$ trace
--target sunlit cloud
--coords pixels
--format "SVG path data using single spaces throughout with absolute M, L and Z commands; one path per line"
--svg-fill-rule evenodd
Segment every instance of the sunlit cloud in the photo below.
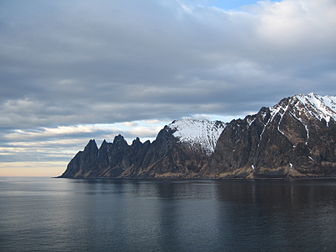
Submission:
M 140 137 L 142 141 L 148 140 L 153 141 L 161 128 L 169 122 L 157 120 L 143 121 L 137 121 L 108 124 L 94 124 L 66 126 L 60 126 L 52 128 L 45 127 L 36 129 L 17 129 L 7 132 L 1 136 L 3 140 L 0 146 L 0 162 L 9 162 L 13 163 L 26 161 L 28 163 L 34 162 L 63 161 L 69 161 L 79 150 L 83 149 L 90 138 L 95 138 L 99 147 L 103 139 L 112 142 L 115 136 L 119 134 L 123 135 L 130 145 L 135 137 Z
M 59 161 L 57 162 L 53 161 L 50 161 L 46 162 L 0 162 L 0 176 L 42 176 L 46 177 L 57 176 L 62 173 L 67 163 L 65 162 Z

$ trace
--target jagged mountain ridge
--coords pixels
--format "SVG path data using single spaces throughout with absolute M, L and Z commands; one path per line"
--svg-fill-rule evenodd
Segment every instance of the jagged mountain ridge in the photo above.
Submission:
M 335 147 L 336 137 L 336 96 L 321 96 L 311 93 L 307 95 L 297 95 L 283 99 L 273 107 L 262 107 L 257 114 L 247 116 L 243 119 L 234 120 L 228 123 L 191 120 L 174 121 L 160 131 L 155 141 L 142 143 L 137 138 L 130 146 L 120 135 L 111 143 L 104 142 L 100 148 L 87 146 L 83 152 L 78 153 L 70 163 L 63 177 L 145 177 L 206 178 L 217 178 L 232 177 L 247 178 L 270 177 L 303 177 L 336 176 L 336 151 Z M 116 139 L 120 140 L 123 144 L 115 146 Z M 92 151 L 87 153 L 87 147 Z
M 125 139 L 120 135 L 116 136 L 112 143 L 108 143 L 104 140 L 99 150 L 94 140 L 90 140 L 89 144 L 83 151 L 78 153 L 71 161 L 62 177 L 147 177 L 194 176 L 198 174 L 201 168 L 207 164 L 208 158 L 214 150 L 218 138 L 225 127 L 225 124 L 219 121 L 215 121 L 188 119 L 176 120 L 162 129 L 159 133 L 155 141 L 142 143 L 139 138 L 135 139 L 131 145 L 128 145 Z

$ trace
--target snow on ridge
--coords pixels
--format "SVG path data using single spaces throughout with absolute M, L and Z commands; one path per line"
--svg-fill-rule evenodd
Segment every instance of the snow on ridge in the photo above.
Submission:
M 262 139 L 263 134 L 268 124 L 276 118 L 280 118 L 277 121 L 277 129 L 281 134 L 285 136 L 285 132 L 281 128 L 283 118 L 286 112 L 289 113 L 304 125 L 307 133 L 307 142 L 309 138 L 309 130 L 307 125 L 305 119 L 300 116 L 304 113 L 309 118 L 313 117 L 319 120 L 324 119 L 328 124 L 331 118 L 336 121 L 336 96 L 323 96 L 312 93 L 306 94 L 308 95 L 300 94 L 284 99 L 276 105 L 269 108 L 270 116 L 264 124 L 264 128 L 260 135 L 260 139 Z M 213 153 L 217 142 L 222 132 L 227 124 L 219 121 L 215 121 L 191 119 L 174 120 L 173 122 L 167 126 L 176 132 L 172 134 L 182 142 L 200 145 L 209 154 Z M 248 119 L 247 121 L 250 127 L 256 118 L 252 119 Z M 265 117 L 266 113 L 261 116 Z
M 336 121 L 336 96 L 323 96 L 312 93 L 306 94 L 308 95 L 300 94 L 289 98 L 289 104 L 294 105 L 294 109 L 300 113 L 298 114 L 304 113 L 310 117 L 314 117 L 320 120 L 324 119 L 328 123 L 332 117 Z M 282 117 L 289 108 L 288 103 L 282 101 L 274 106 L 270 107 L 269 108 L 271 115 L 271 122 L 278 113 Z
M 328 127 L 331 118 L 336 119 L 336 96 L 322 96 L 312 93 L 306 94 L 308 95 L 301 94 L 290 97 L 282 100 L 277 104 L 269 108 L 270 113 L 270 117 L 264 125 L 264 127 L 260 135 L 260 139 L 262 139 L 263 134 L 267 126 L 275 119 L 277 115 L 281 117 L 280 118 L 277 123 L 277 129 L 282 135 L 286 136 L 284 131 L 281 128 L 281 124 L 284 116 L 287 111 L 296 119 L 302 123 L 306 130 L 307 136 L 307 142 L 309 138 L 309 129 L 304 119 L 300 115 L 305 114 L 309 118 L 315 118 L 319 120 L 325 119 Z
M 176 120 L 167 126 L 176 132 L 172 133 L 175 137 L 179 138 L 180 142 L 200 145 L 205 150 L 207 154 L 213 153 L 217 142 L 220 135 L 224 129 L 226 125 L 225 123 L 218 121 L 201 120 L 193 119 L 184 119 L 180 120 Z
M 306 109 L 310 111 L 310 114 L 320 120 L 324 119 L 328 124 L 330 120 L 332 117 L 335 121 L 336 119 L 336 96 L 323 96 L 312 93 L 308 93 L 310 94 L 304 95 L 302 94 L 294 96 Z

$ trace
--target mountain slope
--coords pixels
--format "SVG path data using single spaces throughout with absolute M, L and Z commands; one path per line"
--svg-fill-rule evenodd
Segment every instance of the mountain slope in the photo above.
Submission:
M 297 95 L 283 99 L 273 107 L 262 107 L 257 114 L 247 116 L 243 119 L 234 120 L 227 124 L 217 121 L 197 120 L 189 119 L 174 121 L 159 132 L 155 141 L 142 143 L 137 137 L 130 146 L 121 135 L 116 136 L 113 143 L 103 142 L 99 150 L 92 139 L 87 146 L 72 159 L 62 177 L 76 178 L 81 177 L 124 177 L 145 178 L 149 177 L 160 178 L 164 177 L 185 178 L 217 178 L 232 177 L 247 178 L 274 177 L 278 178 L 297 177 L 317 177 L 336 176 L 336 96 L 320 96 L 311 93 L 307 95 Z
M 299 176 L 331 176 L 336 175 L 336 151 L 335 147 L 336 137 L 336 96 L 321 96 L 313 94 L 307 95 L 298 95 L 283 99 L 273 107 L 263 108 L 255 115 L 245 117 L 243 120 L 234 120 L 228 124 L 218 141 L 216 150 L 212 157 L 206 172 L 207 176 L 224 177 L 228 176 L 239 177 L 276 177 Z
M 224 123 L 220 121 L 214 121 L 189 119 L 185 119 L 183 120 L 174 120 L 171 124 L 167 126 L 174 131 L 173 136 L 178 138 L 181 141 L 179 142 L 188 143 L 192 145 L 197 145 L 204 149 L 208 155 L 213 154 L 218 139 L 220 135 L 225 127 Z
M 175 121 L 163 128 L 158 134 L 156 139 L 151 143 L 148 141 L 142 144 L 138 138 L 129 146 L 122 136 L 116 136 L 113 143 L 108 143 L 104 140 L 100 148 L 89 148 L 88 146 L 96 145 L 93 139 L 91 140 L 85 150 L 79 153 L 72 159 L 62 177 L 192 177 L 197 176 L 202 168 L 207 165 L 209 157 L 213 152 L 217 141 L 221 133 L 225 127 L 225 124 L 219 121 L 212 122 L 207 120 L 184 119 Z

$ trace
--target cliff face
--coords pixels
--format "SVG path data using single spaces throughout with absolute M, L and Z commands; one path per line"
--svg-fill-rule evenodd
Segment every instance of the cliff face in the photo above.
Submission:
M 66 171 L 62 174 L 62 177 L 72 178 L 73 177 L 87 177 L 94 176 L 95 169 L 94 171 L 93 167 L 95 167 L 97 157 L 98 149 L 95 141 L 91 139 L 83 151 L 78 152 L 75 157 L 71 160 L 67 167 Z
M 116 136 L 113 143 L 108 143 L 104 140 L 100 148 L 98 149 L 94 140 L 90 140 L 87 146 L 72 159 L 62 177 L 74 178 L 87 177 L 158 177 L 193 177 L 197 176 L 202 168 L 206 165 L 220 134 L 225 126 L 221 121 L 212 122 L 205 120 L 190 120 L 175 121 L 161 130 L 157 136 L 156 140 L 151 143 L 147 141 L 143 144 L 137 137 L 130 146 L 121 135 Z
M 261 177 L 316 176 L 336 176 L 336 126 L 335 121 L 336 101 L 335 97 L 324 97 L 310 94 L 306 96 L 302 95 L 295 96 L 281 100 L 277 105 L 269 108 L 263 108 L 255 115 L 246 117 L 242 120 L 234 120 L 228 124 L 218 141 L 216 150 L 209 163 L 206 174 L 210 176 L 221 177 Z
M 242 119 L 234 120 L 227 124 L 218 121 L 214 122 L 195 120 L 185 120 L 175 121 L 161 130 L 155 141 L 142 143 L 137 137 L 130 146 L 119 134 L 112 143 L 103 142 L 99 150 L 94 140 L 90 140 L 87 146 L 72 159 L 62 177 L 76 178 L 81 177 L 131 177 L 142 178 L 151 177 L 160 178 L 164 177 L 185 178 L 212 178 L 235 177 L 244 178 L 277 177 L 277 178 L 311 176 L 336 176 L 336 97 L 311 95 L 299 95 L 283 99 L 273 107 L 263 108 L 255 115 L 250 115 Z

